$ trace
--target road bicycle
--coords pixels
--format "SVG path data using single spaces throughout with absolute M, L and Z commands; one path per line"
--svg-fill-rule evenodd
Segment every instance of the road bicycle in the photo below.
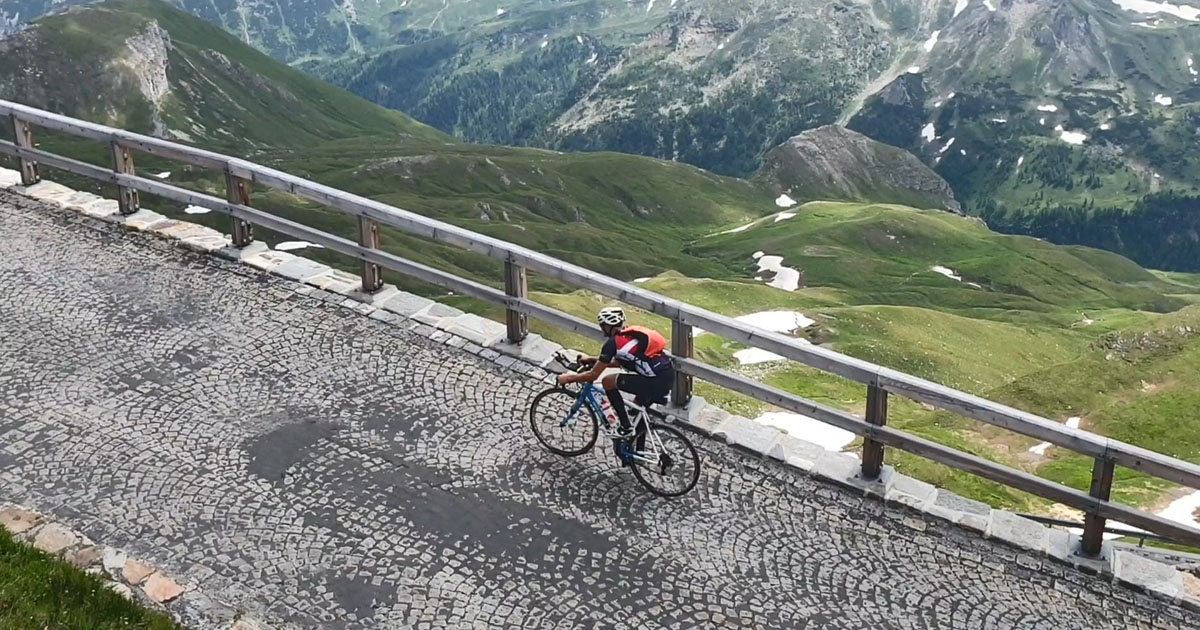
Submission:
M 651 421 L 651 416 L 663 421 L 667 417 L 650 405 L 666 403 L 665 398 L 630 407 L 633 432 L 627 435 L 618 434 L 616 420 L 605 413 L 606 394 L 594 383 L 584 383 L 581 388 L 575 389 L 563 386 L 555 386 L 540 393 L 534 398 L 530 408 L 530 419 L 533 432 L 542 445 L 555 454 L 570 457 L 583 455 L 593 448 L 600 434 L 601 422 L 606 428 L 606 436 L 613 440 L 614 452 L 623 465 L 631 467 L 636 478 L 651 491 L 661 496 L 674 497 L 685 494 L 696 485 L 700 472 L 700 459 L 694 446 L 679 429 Z M 573 362 L 560 352 L 553 357 L 563 367 L 575 373 L 588 370 L 578 359 Z

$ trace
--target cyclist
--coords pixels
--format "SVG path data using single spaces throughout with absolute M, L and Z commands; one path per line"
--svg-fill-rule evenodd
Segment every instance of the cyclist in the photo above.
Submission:
M 558 384 L 596 381 L 607 368 L 619 367 L 631 373 L 609 374 L 602 379 L 603 388 L 610 403 L 619 418 L 619 437 L 628 436 L 632 431 L 621 390 L 633 394 L 635 403 L 644 407 L 667 396 L 674 382 L 674 371 L 671 361 L 664 351 L 667 343 L 663 335 L 652 329 L 639 326 L 626 326 L 626 317 L 620 307 L 607 307 L 600 310 L 596 320 L 608 339 L 603 346 L 598 357 L 580 356 L 580 365 L 592 365 L 591 371 L 581 373 L 565 373 L 558 377 Z

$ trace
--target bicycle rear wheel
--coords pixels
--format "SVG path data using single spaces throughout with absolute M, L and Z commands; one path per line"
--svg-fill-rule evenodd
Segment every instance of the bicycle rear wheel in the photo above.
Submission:
M 700 459 L 696 450 L 690 441 L 677 429 L 664 425 L 650 424 L 643 443 L 641 436 L 633 439 L 641 443 L 637 449 L 632 466 L 634 475 L 645 486 L 653 492 L 663 497 L 675 497 L 687 493 L 696 485 L 700 472 Z
M 578 393 L 561 387 L 555 387 L 539 393 L 533 400 L 530 410 L 530 420 L 533 431 L 540 443 L 553 453 L 571 457 L 584 454 L 594 446 L 598 436 L 598 420 L 590 406 L 584 403 L 572 416 L 571 411 L 577 401 Z

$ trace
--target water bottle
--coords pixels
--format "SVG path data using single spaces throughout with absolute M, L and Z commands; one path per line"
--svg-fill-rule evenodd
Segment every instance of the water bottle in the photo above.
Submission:
M 619 419 L 616 412 L 608 398 L 607 395 L 602 395 L 600 399 L 602 411 L 608 428 L 612 430 L 619 425 Z

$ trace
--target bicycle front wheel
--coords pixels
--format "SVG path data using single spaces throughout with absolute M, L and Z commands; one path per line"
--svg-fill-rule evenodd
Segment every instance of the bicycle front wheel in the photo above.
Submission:
M 663 425 L 650 424 L 644 438 L 640 436 L 634 440 L 638 442 L 633 459 L 633 473 L 640 482 L 654 493 L 666 497 L 675 497 L 685 494 L 696 485 L 700 472 L 700 458 L 692 443 L 676 428 Z
M 572 413 L 577 401 L 578 393 L 561 387 L 556 387 L 539 393 L 533 400 L 530 410 L 530 420 L 533 431 L 540 443 L 553 453 L 571 457 L 584 454 L 594 446 L 598 436 L 598 419 L 589 405 L 583 404 Z

